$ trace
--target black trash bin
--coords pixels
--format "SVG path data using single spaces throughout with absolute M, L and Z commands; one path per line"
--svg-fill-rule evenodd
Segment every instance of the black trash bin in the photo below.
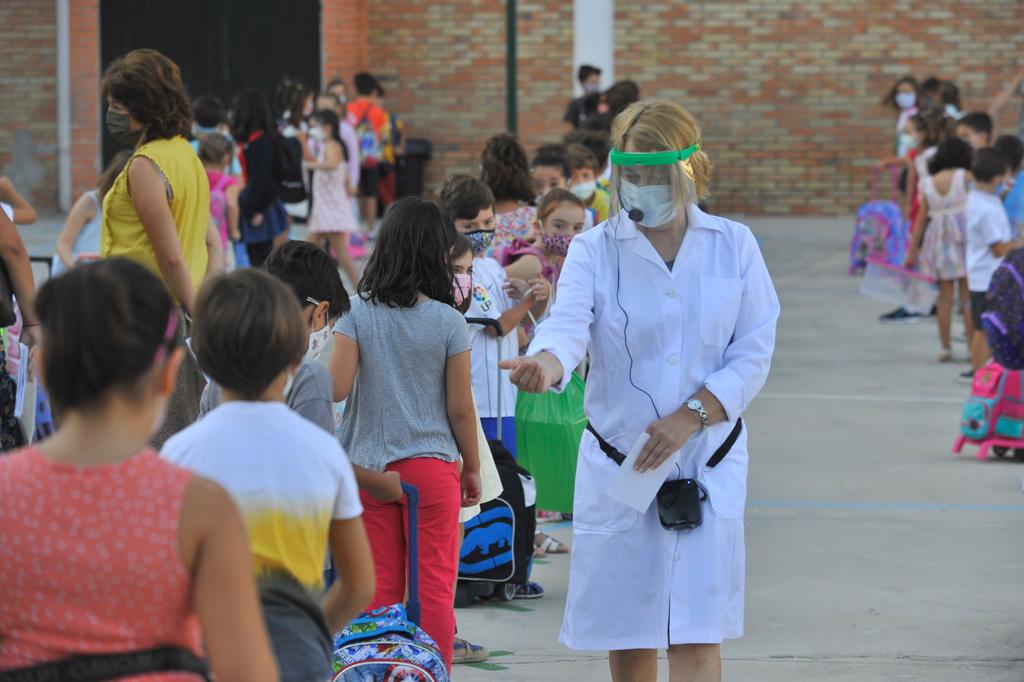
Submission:
M 421 196 L 424 190 L 426 166 L 431 157 L 432 151 L 432 146 L 429 140 L 418 138 L 411 138 L 406 141 L 405 152 L 398 160 L 397 167 L 398 176 L 397 181 L 397 198 L 409 196 Z

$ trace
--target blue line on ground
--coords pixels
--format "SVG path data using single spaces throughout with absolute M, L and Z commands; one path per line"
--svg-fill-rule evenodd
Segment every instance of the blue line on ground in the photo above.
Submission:
M 956 511 L 991 512 L 1009 512 L 1024 513 L 1024 504 L 951 503 L 877 502 L 829 502 L 809 500 L 756 500 L 748 500 L 748 507 L 775 509 L 847 510 L 870 511 Z

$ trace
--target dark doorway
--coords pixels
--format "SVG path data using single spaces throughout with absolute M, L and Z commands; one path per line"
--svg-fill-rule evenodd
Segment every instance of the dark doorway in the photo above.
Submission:
M 321 10 L 319 0 L 168 0 L 100 0 L 100 31 L 101 73 L 115 59 L 133 49 L 147 47 L 159 50 L 178 64 L 190 96 L 217 95 L 229 106 L 234 93 L 243 88 L 263 88 L 271 98 L 277 84 L 285 77 L 320 87 L 320 26 Z M 103 154 L 105 163 L 121 146 L 103 129 Z

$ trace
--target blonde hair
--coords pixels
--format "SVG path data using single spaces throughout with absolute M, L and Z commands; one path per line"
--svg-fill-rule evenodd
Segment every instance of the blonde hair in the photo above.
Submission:
M 613 124 L 611 141 L 614 148 L 622 151 L 653 152 L 681 150 L 701 141 L 701 131 L 695 118 L 681 105 L 667 100 L 653 99 L 634 103 L 617 116 Z M 702 150 L 698 150 L 685 161 L 678 162 L 682 173 L 673 174 L 673 198 L 687 206 L 708 197 L 712 165 L 709 156 Z M 612 165 L 612 187 L 618 187 L 620 169 L 619 165 Z M 618 210 L 618 192 L 612 192 L 613 207 Z

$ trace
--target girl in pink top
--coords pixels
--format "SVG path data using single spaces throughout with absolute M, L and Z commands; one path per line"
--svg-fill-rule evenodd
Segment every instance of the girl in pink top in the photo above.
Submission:
M 45 285 L 37 298 L 43 339 L 36 359 L 61 427 L 44 443 L 0 458 L 0 671 L 13 671 L 90 654 L 123 654 L 172 645 L 200 658 L 205 650 L 218 680 L 277 680 L 277 672 L 260 614 L 243 523 L 231 499 L 221 487 L 158 458 L 146 444 L 162 418 L 183 354 L 174 344 L 178 317 L 164 285 L 140 264 L 116 259 L 79 267 Z M 141 675 L 122 679 L 194 680 L 196 676 L 166 672 L 174 668 L 156 667 L 164 675 Z

